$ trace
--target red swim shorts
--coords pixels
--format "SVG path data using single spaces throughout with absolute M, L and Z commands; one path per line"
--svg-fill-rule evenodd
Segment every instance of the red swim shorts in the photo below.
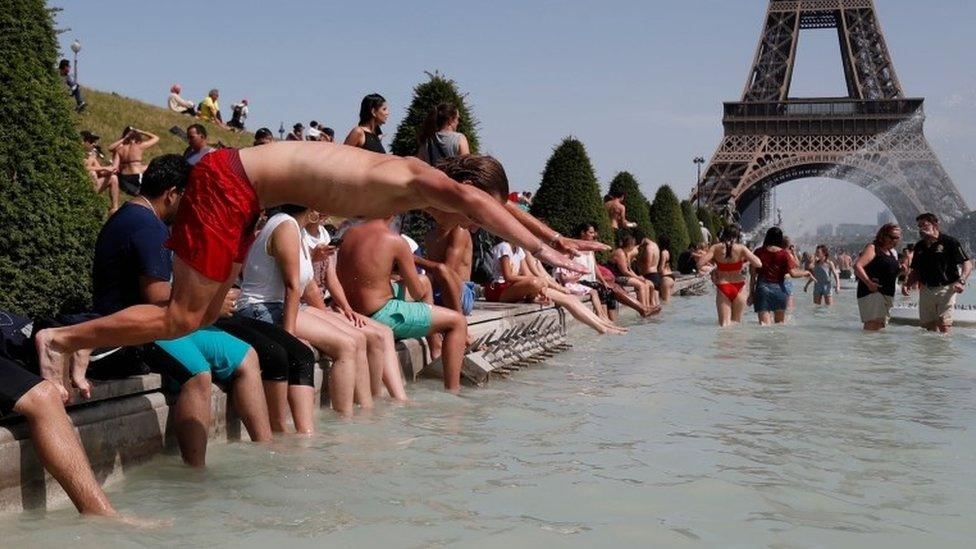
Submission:
M 513 284 L 509 282 L 501 282 L 493 281 L 484 287 L 484 296 L 486 301 L 493 302 L 499 302 L 504 291 Z
M 193 167 L 166 244 L 181 260 L 206 277 L 221 283 L 228 279 L 234 263 L 243 263 L 248 250 L 255 239 L 254 228 L 260 213 L 258 198 L 241 164 L 239 151 L 235 149 L 222 149 L 209 154 Z

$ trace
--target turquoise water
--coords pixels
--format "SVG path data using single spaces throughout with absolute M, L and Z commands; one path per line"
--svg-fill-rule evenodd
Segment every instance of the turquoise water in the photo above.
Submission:
M 722 331 L 714 326 L 713 298 L 678 299 L 660 320 L 634 326 L 629 336 L 614 338 L 574 337 L 575 349 L 484 389 L 466 389 L 460 397 L 443 394 L 430 380 L 411 386 L 411 406 L 386 405 L 346 423 L 323 411 L 314 438 L 285 437 L 268 446 L 237 444 L 211 446 L 207 471 L 186 470 L 174 456 L 159 457 L 109 489 L 116 506 L 137 515 L 173 518 L 171 528 L 144 532 L 77 517 L 71 510 L 19 515 L 0 520 L 1 546 L 169 547 L 527 547 L 710 546 L 733 547 L 971 547 L 976 535 L 976 370 L 976 330 L 945 337 L 897 326 L 882 334 L 860 333 L 852 292 L 846 292 L 833 310 L 815 309 L 802 296 L 792 325 L 759 329 L 750 315 L 749 324 Z

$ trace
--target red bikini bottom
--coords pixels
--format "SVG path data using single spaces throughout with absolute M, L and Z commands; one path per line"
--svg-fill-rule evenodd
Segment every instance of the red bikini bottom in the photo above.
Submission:
M 745 284 L 743 280 L 742 282 L 724 282 L 716 285 L 717 289 L 731 301 L 734 301 L 741 291 Z

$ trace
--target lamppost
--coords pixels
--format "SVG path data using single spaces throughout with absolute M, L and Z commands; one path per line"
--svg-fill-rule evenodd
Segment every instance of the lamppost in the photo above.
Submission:
M 281 121 L 280 124 L 278 132 L 279 134 L 279 140 L 282 141 L 284 140 L 285 129 L 283 125 L 283 121 Z
M 78 82 L 78 54 L 82 49 L 82 45 L 78 39 L 75 39 L 70 46 L 70 50 L 71 49 L 74 55 L 73 62 L 73 76 L 76 83 Z
M 698 156 L 693 159 L 693 163 L 696 164 L 697 172 L 696 189 L 697 187 L 697 207 L 701 209 L 701 167 L 705 163 L 705 159 L 702 156 Z

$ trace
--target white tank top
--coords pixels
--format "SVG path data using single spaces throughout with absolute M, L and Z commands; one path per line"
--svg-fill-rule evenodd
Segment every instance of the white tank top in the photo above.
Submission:
M 309 252 L 302 237 L 302 232 L 294 218 L 288 214 L 280 213 L 270 218 L 259 233 L 247 256 L 242 272 L 241 294 L 237 303 L 238 308 L 249 304 L 273 302 L 283 304 L 285 297 L 285 289 L 280 269 L 275 258 L 268 253 L 269 240 L 277 227 L 283 223 L 291 223 L 299 233 L 299 244 L 300 286 L 303 290 L 313 277 L 313 268 Z

